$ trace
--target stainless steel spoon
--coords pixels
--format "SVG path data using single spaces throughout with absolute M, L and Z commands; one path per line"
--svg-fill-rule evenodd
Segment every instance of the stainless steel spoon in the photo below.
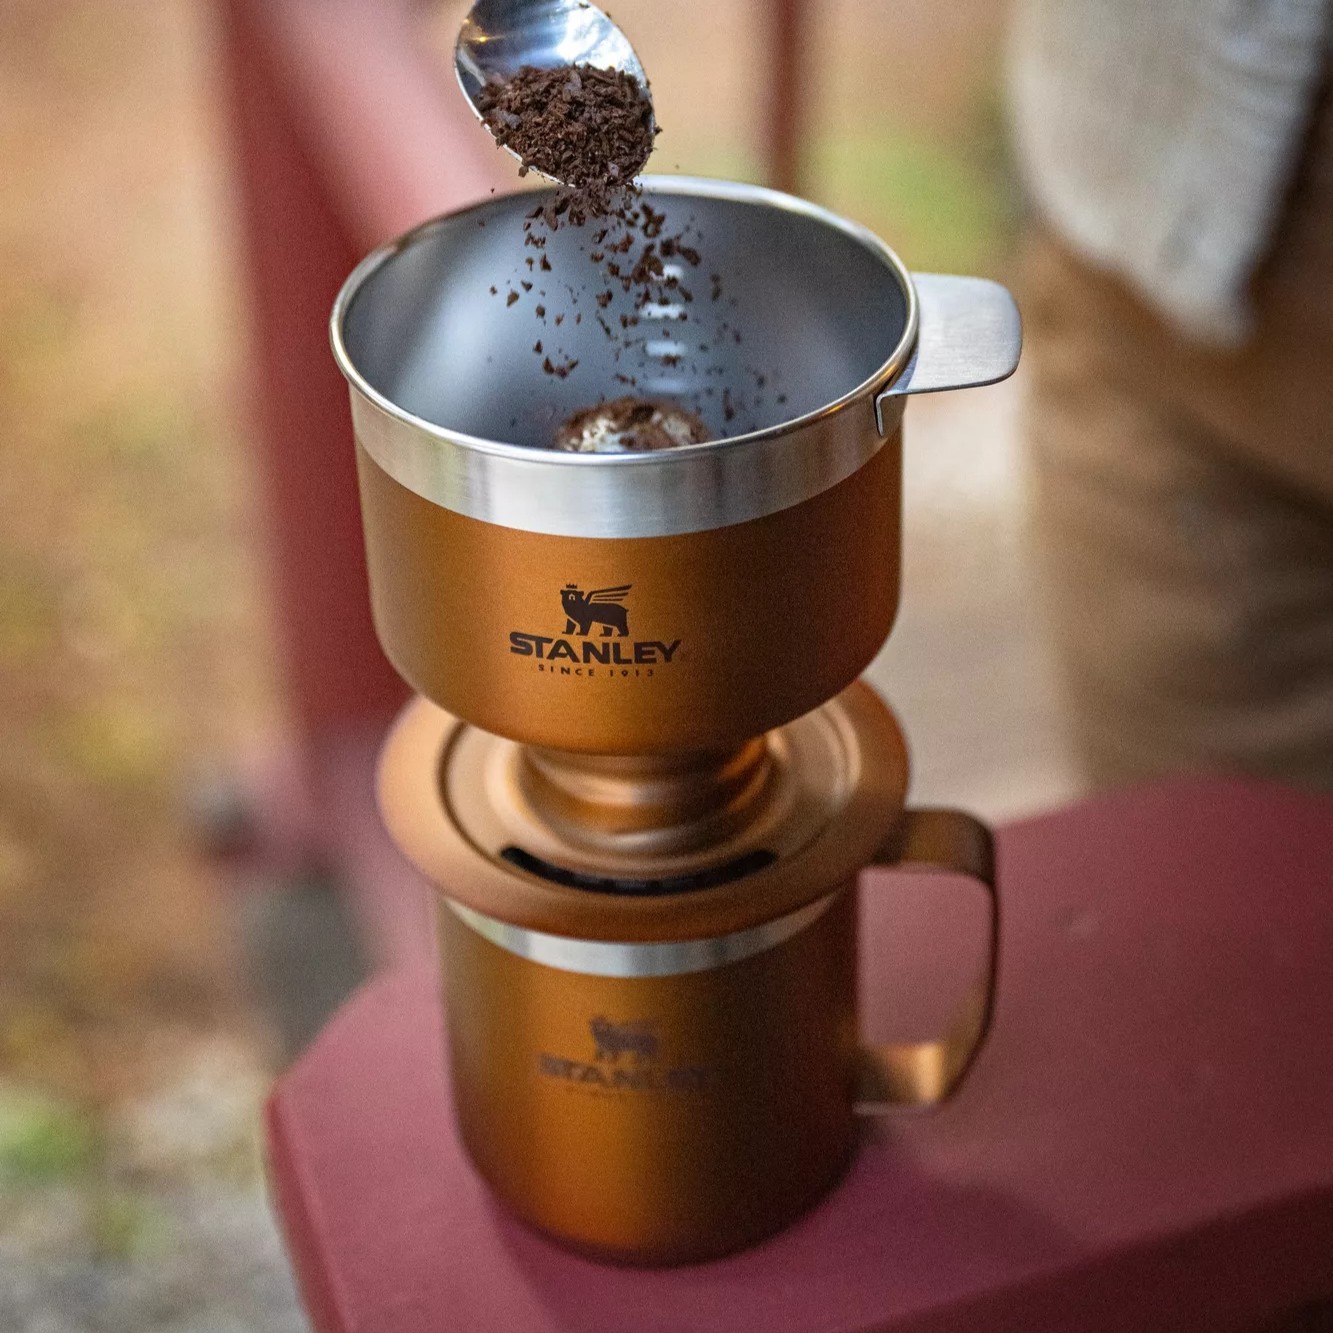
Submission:
M 579 64 L 622 70 L 640 83 L 646 95 L 651 96 L 643 67 L 626 37 L 610 18 L 587 0 L 477 0 L 464 20 L 455 50 L 455 69 L 462 91 L 480 120 L 474 99 L 484 83 L 492 79 L 506 80 L 526 65 L 547 68 Z

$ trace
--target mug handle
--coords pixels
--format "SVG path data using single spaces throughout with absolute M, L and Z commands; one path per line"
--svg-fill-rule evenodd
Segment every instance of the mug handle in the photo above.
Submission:
M 857 1101 L 858 1113 L 877 1113 L 896 1106 L 936 1105 L 949 1097 L 965 1075 L 990 1029 L 998 975 L 999 905 L 995 881 L 993 837 L 986 825 L 964 812 L 946 809 L 908 809 L 886 844 L 870 865 L 908 869 L 926 874 L 943 872 L 971 876 L 985 891 L 990 911 L 986 961 L 949 1031 L 937 1040 L 862 1046 Z

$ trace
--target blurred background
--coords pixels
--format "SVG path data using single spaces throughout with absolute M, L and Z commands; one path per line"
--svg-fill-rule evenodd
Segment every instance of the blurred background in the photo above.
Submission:
M 305 1328 L 265 1199 L 257 1146 L 260 1104 L 272 1076 L 364 961 L 319 869 L 294 863 L 271 875 L 237 854 L 249 791 L 274 783 L 296 730 L 283 653 L 284 612 L 274 594 L 250 284 L 223 5 L 192 0 L 0 0 L 0 406 L 5 418 L 0 514 L 0 1328 L 20 1330 L 280 1330 Z M 909 415 L 905 594 L 900 624 L 872 675 L 902 715 L 915 754 L 914 794 L 1003 820 L 1051 805 L 1074 791 L 1021 541 L 1023 477 L 1013 432 L 1021 377 L 1003 387 L 915 402 Z M 812 0 L 805 47 L 812 62 L 800 189 L 877 230 L 913 267 L 1006 276 L 1019 210 L 1002 131 L 999 61 L 1005 7 L 982 0 Z M 768 6 L 760 0 L 619 0 L 614 9 L 652 75 L 662 133 L 653 169 L 766 179 Z M 458 99 L 447 59 L 464 5 L 418 6 L 419 46 L 438 71 L 438 98 Z M 276 887 L 324 906 L 275 919 L 266 909 Z M 289 312 L 323 339 L 324 308 Z M 285 931 L 286 971 L 264 952 Z M 350 458 L 351 436 L 326 441 Z

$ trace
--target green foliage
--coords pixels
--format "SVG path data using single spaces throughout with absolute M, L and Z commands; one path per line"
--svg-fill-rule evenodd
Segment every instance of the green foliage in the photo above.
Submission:
M 99 1158 L 99 1137 L 94 1120 L 75 1105 L 28 1089 L 0 1085 L 0 1181 L 12 1183 L 46 1183 L 84 1177 L 93 1170 Z
M 119 1191 L 107 1191 L 94 1194 L 90 1201 L 90 1237 L 96 1253 L 103 1260 L 122 1262 L 161 1254 L 169 1247 L 174 1229 L 172 1217 L 165 1207 L 148 1196 Z

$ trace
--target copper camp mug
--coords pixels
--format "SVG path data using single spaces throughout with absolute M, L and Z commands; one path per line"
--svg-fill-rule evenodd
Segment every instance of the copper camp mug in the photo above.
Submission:
M 743 1248 L 791 1223 L 836 1183 L 856 1147 L 858 1111 L 941 1101 L 956 1087 L 987 1030 L 995 984 L 997 920 L 991 840 L 985 827 L 961 812 L 902 810 L 906 760 L 895 722 L 869 688 L 859 684 L 831 704 L 859 733 L 858 778 L 849 800 L 804 848 L 726 886 L 649 901 L 536 882 L 484 852 L 460 825 L 440 773 L 459 725 L 423 700 L 410 707 L 389 738 L 381 765 L 380 799 L 387 825 L 406 854 L 440 886 L 439 931 L 451 1097 L 463 1143 L 480 1174 L 510 1211 L 559 1241 L 598 1258 L 647 1266 L 695 1262 Z M 935 1041 L 867 1050 L 857 1038 L 857 873 L 868 864 L 972 876 L 987 895 L 991 938 L 978 982 L 948 1035 Z

